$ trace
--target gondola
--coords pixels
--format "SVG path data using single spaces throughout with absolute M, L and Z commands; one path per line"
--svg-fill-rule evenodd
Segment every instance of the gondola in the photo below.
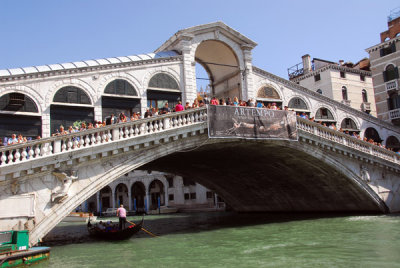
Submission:
M 136 224 L 132 224 L 126 228 L 121 230 L 118 229 L 118 224 L 114 224 L 110 226 L 108 226 L 104 229 L 99 228 L 99 223 L 93 224 L 89 220 L 87 224 L 88 231 L 90 236 L 98 239 L 107 240 L 122 240 L 127 239 L 131 237 L 142 229 L 144 218 L 142 218 L 141 222 Z

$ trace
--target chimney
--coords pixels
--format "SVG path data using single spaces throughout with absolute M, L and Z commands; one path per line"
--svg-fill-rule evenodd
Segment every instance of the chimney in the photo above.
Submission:
M 307 54 L 303 56 L 302 57 L 303 68 L 304 74 L 306 74 L 312 71 L 311 62 L 311 58 L 309 54 Z

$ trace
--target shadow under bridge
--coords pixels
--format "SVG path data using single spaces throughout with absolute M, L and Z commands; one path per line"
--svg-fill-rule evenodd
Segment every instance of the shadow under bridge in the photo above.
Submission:
M 352 212 L 385 212 L 387 208 L 381 199 L 377 198 L 365 183 L 358 179 L 345 174 L 343 170 L 328 163 L 325 156 L 317 156 L 305 152 L 298 143 L 279 141 L 260 142 L 256 141 L 225 141 L 220 143 L 208 144 L 189 152 L 178 152 L 158 159 L 145 165 L 140 169 L 158 170 L 177 174 L 199 183 L 214 191 L 224 199 L 235 211 L 248 212 Z

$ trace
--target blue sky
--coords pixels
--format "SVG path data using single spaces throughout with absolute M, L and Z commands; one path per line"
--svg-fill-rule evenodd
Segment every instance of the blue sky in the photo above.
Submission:
M 287 79 L 287 68 L 300 62 L 302 55 L 309 54 L 313 57 L 334 61 L 342 60 L 355 62 L 369 55 L 364 50 L 379 43 L 379 34 L 387 29 L 387 17 L 392 9 L 400 7 L 400 1 L 354 0 L 318 1 L 305 0 L 301 1 L 223 0 L 174 0 L 162 1 L 148 0 L 144 1 L 112 0 L 0 0 L 0 20 L 1 26 L 0 51 L 0 69 L 21 67 L 148 53 L 152 52 L 177 31 L 188 27 L 217 21 L 221 21 L 259 44 L 253 51 L 253 65 Z

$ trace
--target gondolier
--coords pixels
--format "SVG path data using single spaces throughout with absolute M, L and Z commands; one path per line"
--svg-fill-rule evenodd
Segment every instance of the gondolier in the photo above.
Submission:
M 123 208 L 123 203 L 122 205 L 121 203 L 120 208 L 118 208 L 116 214 L 118 218 L 119 216 L 119 230 L 125 229 L 126 217 L 126 211 L 124 207 Z

